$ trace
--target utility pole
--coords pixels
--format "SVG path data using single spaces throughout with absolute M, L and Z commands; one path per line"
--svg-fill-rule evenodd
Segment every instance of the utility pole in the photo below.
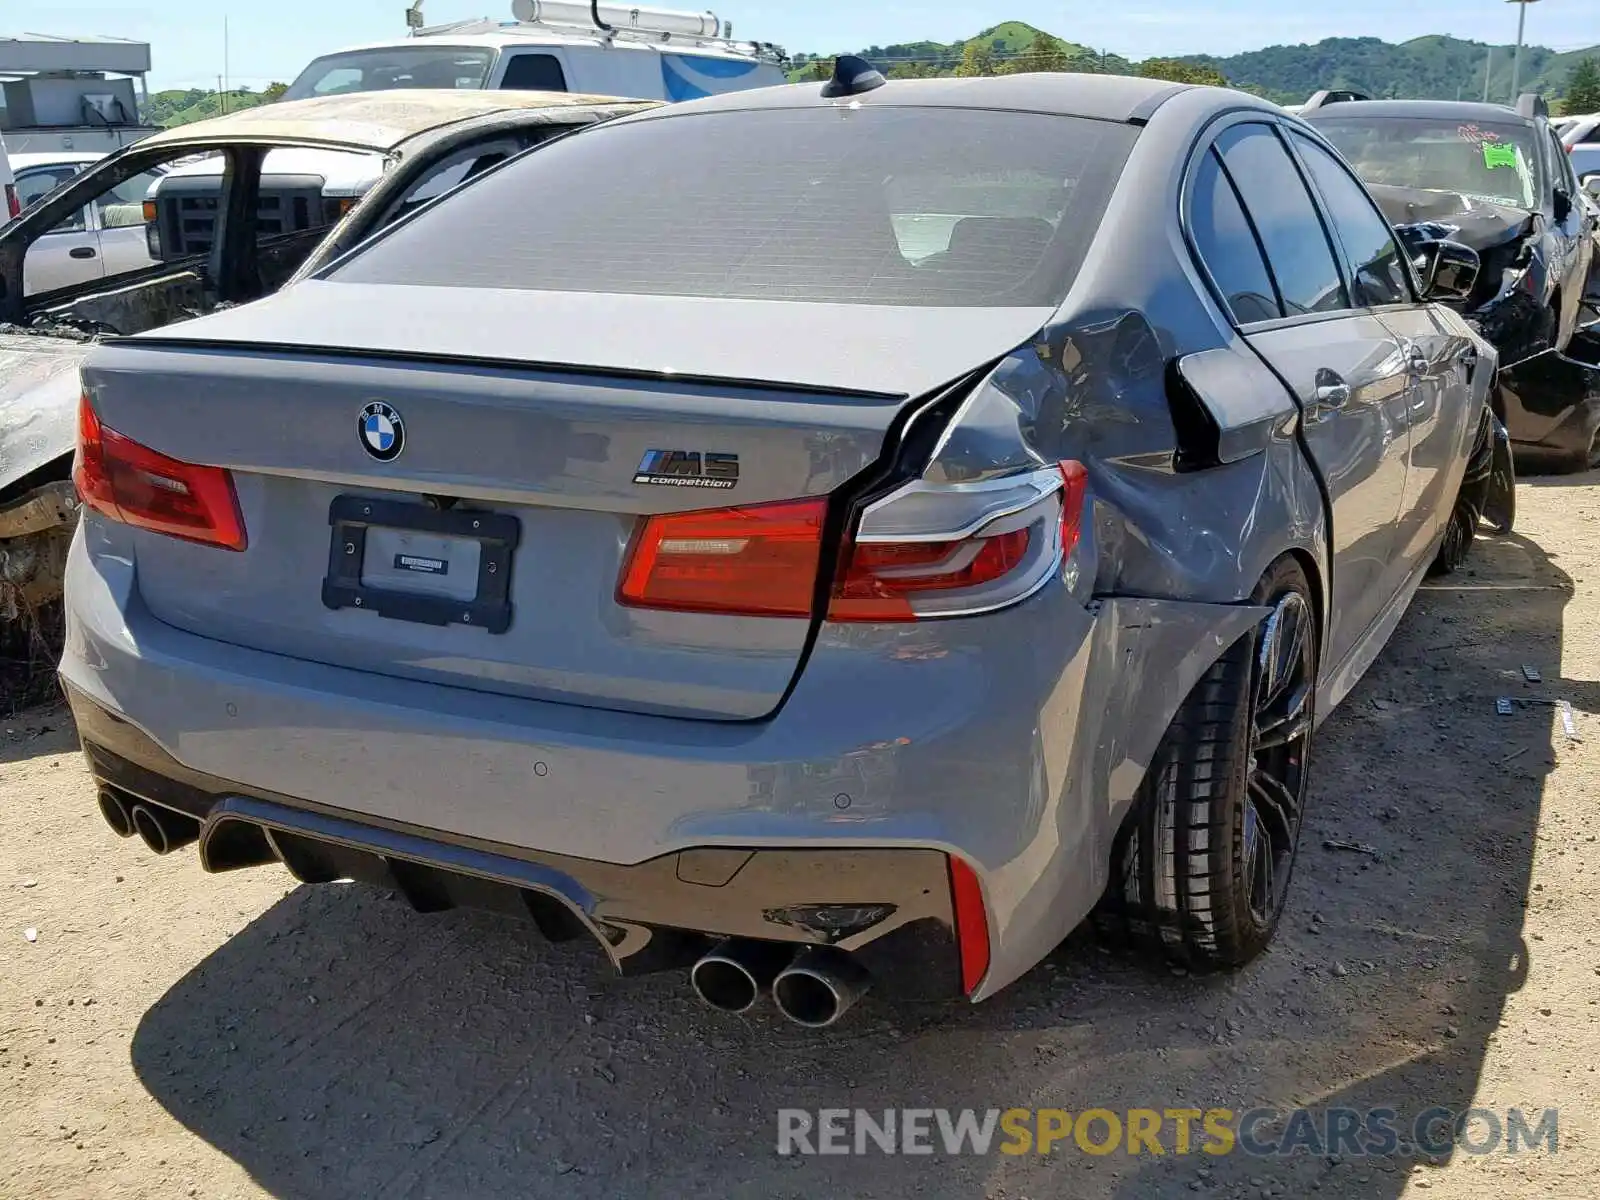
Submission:
M 228 19 L 224 14 L 224 66 L 221 93 L 221 112 L 225 115 L 228 110 L 228 99 L 227 90 L 231 81 L 229 55 L 230 45 Z
M 1514 105 L 1519 95 L 1521 61 L 1524 41 L 1527 5 L 1539 0 L 1507 0 L 1507 2 L 1517 4 L 1519 8 L 1518 31 L 1513 67 L 1511 91 L 1510 99 Z
M 1488 46 L 1487 51 L 1484 77 L 1483 102 L 1488 103 L 1490 98 L 1491 72 L 1494 50 L 1493 46 Z

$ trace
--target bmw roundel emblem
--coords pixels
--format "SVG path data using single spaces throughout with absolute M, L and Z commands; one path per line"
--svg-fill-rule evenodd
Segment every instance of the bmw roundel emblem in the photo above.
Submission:
M 370 456 L 382 462 L 394 461 L 401 453 L 405 443 L 405 426 L 400 414 L 388 404 L 380 401 L 375 401 L 363 407 L 359 418 L 358 429 L 363 447 Z

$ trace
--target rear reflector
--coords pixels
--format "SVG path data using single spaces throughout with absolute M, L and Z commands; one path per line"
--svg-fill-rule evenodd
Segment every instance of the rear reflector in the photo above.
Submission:
M 84 504 L 113 520 L 171 536 L 236 551 L 246 549 L 246 534 L 231 476 L 222 468 L 190 464 L 165 456 L 102 425 L 85 395 L 80 402 L 78 446 L 73 478 Z
M 816 499 L 658 516 L 647 519 L 635 539 L 617 592 L 620 603 L 630 606 L 691 612 L 709 612 L 769 617 L 808 617 L 812 614 L 827 500 Z
M 989 934 L 981 886 L 973 868 L 961 859 L 953 856 L 948 859 L 954 918 L 961 962 L 963 992 L 970 996 L 979 986 L 988 970 L 990 958 Z
M 1070 460 L 1063 460 L 1058 464 L 1063 483 L 1061 528 L 1062 556 L 1071 555 L 1080 540 L 1083 510 L 1088 486 L 1088 471 L 1082 463 Z
M 20 198 L 15 186 L 7 183 L 4 187 L 4 196 L 8 220 L 17 217 L 21 211 Z

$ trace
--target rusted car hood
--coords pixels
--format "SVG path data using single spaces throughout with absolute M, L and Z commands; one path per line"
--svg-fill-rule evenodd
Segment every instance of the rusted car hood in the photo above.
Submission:
M 80 388 L 77 368 L 91 348 L 91 344 L 60 337 L 0 332 L 0 489 L 72 450 L 75 438 L 76 402 Z

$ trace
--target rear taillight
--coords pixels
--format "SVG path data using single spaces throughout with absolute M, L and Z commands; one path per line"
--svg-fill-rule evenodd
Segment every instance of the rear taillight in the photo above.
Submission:
M 880 544 L 856 543 L 846 549 L 839 578 L 829 604 L 829 619 L 839 621 L 915 621 L 914 598 L 928 593 L 964 590 L 1004 578 L 1025 560 L 1030 542 L 1030 529 L 1022 528 L 979 539 Z
M 809 617 L 812 611 L 826 509 L 826 499 L 806 500 L 658 516 L 648 518 L 636 536 L 619 588 L 619 599 L 625 606 L 770 617 Z
M 4 187 L 5 200 L 8 219 L 14 218 L 20 215 L 21 208 L 19 195 L 14 185 L 7 183 Z
M 841 550 L 827 612 L 828 620 L 842 622 L 895 622 L 992 611 L 1023 599 L 1041 587 L 1078 540 L 1086 477 L 1081 464 L 1066 463 L 1058 470 L 1042 470 L 980 484 L 955 487 L 914 482 L 870 506 Z M 825 498 L 648 517 L 635 537 L 617 590 L 620 603 L 633 607 L 752 616 L 806 618 L 813 614 L 827 505 Z
M 86 395 L 80 403 L 78 444 L 73 479 L 84 504 L 111 519 L 167 535 L 235 551 L 246 549 L 246 534 L 231 475 L 222 468 L 196 465 L 170 458 L 101 425 Z

